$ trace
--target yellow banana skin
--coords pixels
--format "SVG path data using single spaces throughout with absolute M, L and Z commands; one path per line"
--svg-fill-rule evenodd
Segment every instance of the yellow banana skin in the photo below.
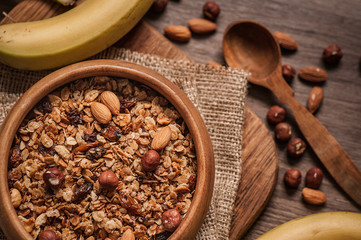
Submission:
M 361 240 L 361 213 L 345 212 L 327 212 L 325 213 L 319 213 L 310 215 L 287 222 L 271 230 L 260 237 L 256 240 L 290 240 L 288 239 L 297 240 Z
M 127 33 L 135 26 L 148 10 L 152 4 L 154 0 L 87 0 L 78 6 L 60 15 L 47 19 L 38 21 L 30 22 L 9 24 L 0 26 L 0 62 L 15 68 L 27 70 L 40 70 L 56 68 L 85 59 L 107 48 L 117 41 Z

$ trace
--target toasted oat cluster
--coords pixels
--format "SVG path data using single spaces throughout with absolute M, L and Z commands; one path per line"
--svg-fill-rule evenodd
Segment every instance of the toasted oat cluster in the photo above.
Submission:
M 136 82 L 126 79 L 103 77 L 96 77 L 87 79 L 81 79 L 56 90 L 40 101 L 28 115 L 17 131 L 9 159 L 8 178 L 11 200 L 24 227 L 35 239 L 116 239 L 128 237 L 138 239 L 166 239 L 176 228 L 189 209 L 195 187 L 197 166 L 193 140 L 181 116 L 169 102 L 154 91 Z

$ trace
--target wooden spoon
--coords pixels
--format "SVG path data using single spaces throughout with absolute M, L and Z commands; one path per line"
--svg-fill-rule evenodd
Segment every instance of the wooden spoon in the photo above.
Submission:
M 336 181 L 343 189 L 357 204 L 361 206 L 361 172 L 336 140 L 318 120 L 304 107 L 295 99 L 293 91 L 283 78 L 281 68 L 281 52 L 278 44 L 269 30 L 261 24 L 250 21 L 236 21 L 228 26 L 224 34 L 223 43 L 223 48 L 225 60 L 228 65 L 235 68 L 241 68 L 250 71 L 252 75 L 249 80 L 251 83 L 265 87 L 272 91 L 274 95 L 278 98 L 280 102 L 289 106 L 302 133 L 318 157 Z

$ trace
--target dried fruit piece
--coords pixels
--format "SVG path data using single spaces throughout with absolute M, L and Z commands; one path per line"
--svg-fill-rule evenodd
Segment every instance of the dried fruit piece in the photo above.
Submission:
M 296 41 L 289 35 L 283 32 L 276 31 L 275 33 L 274 31 L 274 36 L 276 40 L 282 48 L 292 51 L 294 51 L 298 49 L 298 45 Z
M 41 112 L 45 114 L 46 113 L 50 113 L 52 112 L 52 108 L 53 108 L 49 100 L 49 97 L 47 96 L 40 100 L 40 101 L 35 108 L 39 110 Z
M 128 100 L 121 100 L 120 103 L 120 112 L 125 112 L 126 109 L 129 110 L 136 105 L 137 101 L 137 99 L 135 98 Z
M 207 1 L 203 6 L 203 12 L 204 16 L 212 20 L 216 20 L 218 16 L 220 13 L 220 8 L 218 4 L 216 2 L 212 1 Z
M 324 70 L 320 68 L 316 67 L 305 67 L 300 70 L 299 71 L 299 75 L 302 79 L 313 82 L 323 82 L 327 80 L 328 76 L 327 72 Z
M 101 133 L 107 140 L 112 141 L 118 141 L 121 136 L 122 133 L 120 129 L 117 127 L 113 125 L 110 125 L 100 131 L 102 132 Z
M 155 150 L 159 150 L 163 148 L 169 143 L 171 136 L 171 130 L 169 126 L 165 126 L 167 127 L 164 127 L 157 132 L 156 133 L 153 139 L 151 144 L 151 148 Z
M 336 44 L 333 44 L 324 49 L 323 54 L 323 60 L 328 63 L 333 64 L 338 63 L 341 59 L 343 56 L 343 54 L 340 47 Z
M 141 216 L 144 215 L 142 211 L 142 207 L 135 199 L 123 192 L 121 192 L 119 193 L 120 199 L 120 203 L 122 207 L 126 209 L 129 214 L 137 215 Z
M 82 114 L 77 110 L 76 109 L 72 109 L 68 112 L 67 113 L 67 118 L 72 125 L 77 126 L 79 124 L 83 124 L 82 118 Z
M 73 197 L 74 202 L 78 203 L 82 201 L 91 191 L 93 188 L 93 184 L 88 182 L 82 185 L 76 190 L 75 191 Z
M 323 205 L 327 200 L 327 198 L 324 193 L 318 190 L 313 189 L 305 187 L 302 191 L 302 195 L 305 202 L 312 205 Z
M 120 108 L 120 103 L 119 99 L 116 94 L 110 91 L 104 91 L 100 96 L 99 98 L 102 103 L 106 106 L 107 106 L 110 111 L 115 115 L 119 114 Z
M 21 157 L 21 152 L 19 146 L 20 145 L 14 145 L 14 146 L 11 151 L 11 155 L 9 159 L 8 166 L 9 169 L 14 168 L 20 165 L 23 161 Z
M 307 106 L 308 106 L 309 111 L 312 113 L 316 112 L 319 108 L 323 100 L 323 91 L 321 87 L 319 87 L 315 86 L 317 87 L 313 87 L 309 95 L 308 102 Z
M 102 146 L 98 147 L 90 148 L 86 153 L 86 158 L 90 160 L 95 160 L 100 158 L 106 153 L 106 149 L 103 147 Z
M 97 102 L 93 102 L 91 105 L 91 110 L 92 114 L 97 121 L 103 124 L 106 124 L 110 122 L 112 118 L 112 116 L 111 112 L 108 107 L 107 108 L 104 104 Z
M 191 32 L 187 27 L 179 25 L 172 25 L 165 28 L 164 29 L 165 36 L 166 36 L 170 39 L 177 42 L 182 42 L 184 43 L 189 41 L 191 37 Z
M 217 30 L 218 27 L 215 23 L 205 19 L 204 19 L 195 18 L 188 21 L 188 26 L 193 33 L 200 34 L 208 34 L 213 32 Z

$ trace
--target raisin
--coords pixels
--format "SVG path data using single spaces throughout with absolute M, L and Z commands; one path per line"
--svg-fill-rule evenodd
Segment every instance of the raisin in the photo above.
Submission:
M 191 175 L 188 182 L 189 188 L 192 192 L 195 188 L 196 184 L 196 175 Z
M 104 137 L 105 138 L 110 141 L 115 141 L 119 140 L 120 137 L 122 133 L 120 129 L 117 127 L 113 125 L 109 125 L 108 127 L 102 129 L 101 132 L 101 133 Z
M 21 153 L 20 149 L 18 145 L 16 145 L 12 148 L 11 153 L 11 155 L 9 160 L 8 167 L 9 169 L 14 168 L 20 165 L 23 161 L 21 158 Z
M 161 232 L 163 233 L 156 234 L 154 238 L 156 240 L 166 240 L 170 237 L 172 233 L 170 232 Z
M 54 146 L 53 146 L 49 148 L 44 147 L 42 144 L 39 144 L 38 151 L 39 149 L 39 152 L 45 156 L 47 155 L 54 156 L 56 152 L 54 148 Z
M 48 96 L 47 96 L 40 100 L 41 101 L 37 104 L 36 109 L 37 109 L 44 114 L 46 113 L 50 113 L 52 112 L 52 108 L 53 108 L 49 100 Z
M 93 133 L 91 134 L 87 134 L 84 136 L 84 140 L 87 142 L 95 142 L 97 139 L 97 134 Z
M 101 146 L 99 147 L 90 148 L 86 153 L 86 158 L 90 159 L 91 160 L 95 160 L 100 158 L 105 154 L 106 150 L 104 147 Z
M 137 101 L 138 100 L 134 98 L 132 99 L 127 100 L 121 99 L 120 100 L 120 112 L 125 112 L 126 109 L 130 110 L 130 109 L 136 105 Z
M 91 191 L 93 188 L 93 184 L 88 182 L 86 183 L 85 183 L 77 189 L 74 193 L 73 200 L 78 203 L 82 201 Z
M 123 192 L 121 192 L 119 193 L 120 197 L 120 203 L 122 207 L 126 209 L 129 214 L 137 215 L 142 216 L 143 214 L 142 210 L 141 209 L 142 207 L 136 200 L 125 193 Z
M 79 124 L 83 124 L 82 118 L 82 114 L 77 110 L 76 109 L 72 109 L 68 112 L 67 113 L 67 118 L 72 125 L 77 126 Z

